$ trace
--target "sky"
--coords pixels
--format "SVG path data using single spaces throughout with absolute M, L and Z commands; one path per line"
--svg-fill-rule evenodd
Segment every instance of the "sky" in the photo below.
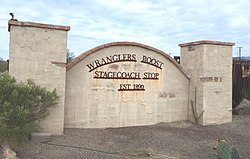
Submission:
M 0 0 L 0 57 L 7 60 L 9 56 L 9 42 L 8 21 L 11 17 L 8 13 L 13 12 L 19 21 L 25 21 L 60 25 L 71 26 L 71 30 L 68 33 L 68 44 L 67 48 L 77 56 L 86 51 L 92 48 L 109 42 L 126 41 L 136 42 L 148 45 L 159 49 L 172 56 L 179 55 L 180 49 L 178 44 L 183 43 L 201 40 L 211 40 L 227 42 L 234 42 L 233 52 L 233 56 L 238 56 L 238 47 L 242 47 L 242 56 L 250 56 L 250 0 L 154 0 L 33 0 Z

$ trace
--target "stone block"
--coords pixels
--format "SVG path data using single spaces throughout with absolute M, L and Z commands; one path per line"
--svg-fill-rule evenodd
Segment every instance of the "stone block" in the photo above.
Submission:
M 34 142 L 47 142 L 51 141 L 51 134 L 46 132 L 33 132 L 31 135 L 31 141 Z

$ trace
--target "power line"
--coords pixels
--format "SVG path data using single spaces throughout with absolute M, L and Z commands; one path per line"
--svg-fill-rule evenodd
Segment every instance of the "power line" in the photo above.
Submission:
M 241 49 L 244 47 L 237 47 L 239 50 L 239 58 L 241 58 Z

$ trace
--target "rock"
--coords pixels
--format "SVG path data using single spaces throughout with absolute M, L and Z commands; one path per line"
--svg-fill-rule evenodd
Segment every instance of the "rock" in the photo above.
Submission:
M 250 115 L 250 101 L 246 99 L 243 99 L 242 101 L 235 109 L 236 114 L 241 115 Z
M 3 159 L 18 159 L 16 156 L 16 154 L 12 149 L 8 148 L 4 148 L 2 149 L 3 151 L 3 156 L 2 154 Z

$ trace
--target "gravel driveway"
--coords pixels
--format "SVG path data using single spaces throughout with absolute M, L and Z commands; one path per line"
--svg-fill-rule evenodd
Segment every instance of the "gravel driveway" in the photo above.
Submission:
M 203 127 L 187 121 L 168 123 L 162 123 L 150 126 L 143 126 L 119 128 L 93 129 L 65 129 L 64 135 L 60 136 L 53 136 L 51 142 L 43 143 L 34 143 L 30 142 L 16 149 L 19 159 L 100 159 L 148 159 L 152 158 L 167 159 L 177 158 L 182 159 L 206 158 L 209 153 L 214 153 L 213 147 L 215 147 L 218 140 L 222 138 L 230 140 L 238 150 L 242 158 L 250 158 L 250 116 L 233 116 L 233 123 Z

